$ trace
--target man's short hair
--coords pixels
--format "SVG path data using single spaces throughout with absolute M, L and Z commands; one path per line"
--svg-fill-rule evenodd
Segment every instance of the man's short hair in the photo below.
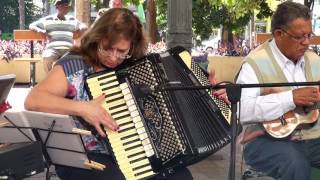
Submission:
M 55 6 L 63 4 L 69 4 L 69 0 L 55 0 L 54 6 L 55 4 Z
M 279 28 L 283 28 L 287 29 L 289 25 L 292 21 L 297 19 L 300 18 L 307 20 L 311 19 L 311 14 L 310 9 L 306 6 L 302 4 L 290 1 L 286 1 L 278 5 L 278 6 L 272 17 L 271 26 L 271 31 L 273 34 L 275 30 Z

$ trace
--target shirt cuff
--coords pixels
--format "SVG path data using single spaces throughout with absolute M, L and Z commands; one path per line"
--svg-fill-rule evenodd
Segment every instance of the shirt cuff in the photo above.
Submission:
M 283 114 L 296 108 L 296 104 L 295 106 L 293 99 L 293 95 L 292 90 L 288 91 L 285 91 L 278 94 L 278 97 L 280 101 L 282 106 Z

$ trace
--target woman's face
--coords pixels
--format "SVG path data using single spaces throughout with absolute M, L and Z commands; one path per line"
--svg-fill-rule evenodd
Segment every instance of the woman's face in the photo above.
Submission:
M 130 57 L 128 54 L 130 50 L 131 41 L 122 38 L 117 42 L 109 47 L 107 46 L 107 42 L 103 41 L 101 41 L 98 47 L 97 51 L 97 55 L 100 62 L 105 66 L 110 68 L 114 68 L 121 64 L 124 60 Z

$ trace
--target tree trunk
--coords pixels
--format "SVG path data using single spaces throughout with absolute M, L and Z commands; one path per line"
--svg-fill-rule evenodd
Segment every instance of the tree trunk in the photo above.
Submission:
M 148 35 L 152 44 L 155 44 L 157 41 L 157 32 L 156 15 L 156 10 L 155 1 L 153 0 L 147 0 L 147 29 Z
M 24 0 L 19 0 L 19 29 L 25 29 L 25 4 Z
M 304 0 L 304 5 L 308 7 L 311 11 L 313 10 L 314 2 L 314 0 Z
M 221 46 L 224 47 L 233 49 L 235 46 L 234 38 L 232 37 L 234 37 L 232 31 L 232 29 L 227 25 L 223 25 L 222 31 L 221 42 Z
M 49 11 L 50 7 L 49 0 L 42 0 L 43 6 L 43 15 L 42 16 L 44 17 L 48 15 L 49 15 Z
M 107 8 L 105 7 L 109 7 L 109 1 L 111 0 L 103 0 L 102 5 L 102 7 Z
M 90 0 L 76 0 L 75 3 L 75 15 L 78 20 L 84 23 L 88 26 L 89 26 L 91 22 L 90 17 L 91 13 L 90 15 Z
M 225 25 L 224 25 L 222 29 L 222 42 L 225 43 L 233 44 L 233 34 L 231 28 L 230 28 Z

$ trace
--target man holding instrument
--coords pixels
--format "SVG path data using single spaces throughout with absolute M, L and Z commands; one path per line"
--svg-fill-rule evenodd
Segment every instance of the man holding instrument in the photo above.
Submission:
M 80 36 L 87 28 L 87 26 L 76 19 L 72 16 L 66 14 L 69 12 L 70 5 L 69 7 L 69 0 L 56 0 L 55 5 L 57 10 L 57 14 L 50 15 L 42 18 L 34 22 L 29 25 L 29 29 L 46 35 L 49 41 L 43 53 L 44 67 L 46 74 L 52 69 L 53 63 L 61 57 L 67 51 L 73 46 L 74 38 L 76 36 Z
M 242 88 L 240 118 L 241 123 L 245 126 L 242 135 L 240 136 L 242 143 L 245 143 L 244 150 L 244 156 L 246 163 L 254 169 L 277 179 L 292 180 L 305 180 L 310 179 L 311 167 L 319 167 L 320 163 L 320 130 L 319 113 L 317 109 L 313 109 L 313 105 L 320 101 L 319 87 L 296 87 L 258 88 Z M 320 81 L 320 57 L 307 49 L 313 36 L 312 27 L 311 14 L 309 9 L 305 5 L 289 1 L 287 1 L 279 5 L 272 18 L 271 27 L 273 38 L 264 43 L 252 52 L 246 57 L 238 76 L 237 83 L 242 84 L 296 82 L 316 81 Z

